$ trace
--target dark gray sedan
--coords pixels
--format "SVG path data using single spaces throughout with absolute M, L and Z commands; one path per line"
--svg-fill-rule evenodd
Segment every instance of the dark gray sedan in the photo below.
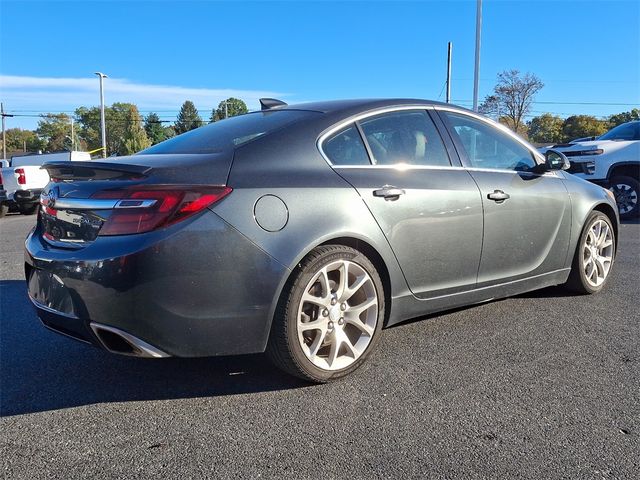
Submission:
M 92 162 L 55 162 L 46 165 L 52 180 L 43 193 L 37 225 L 26 240 L 25 269 L 31 299 L 45 327 L 116 353 L 148 357 L 229 355 L 267 351 L 276 364 L 288 372 L 318 383 L 338 378 L 356 369 L 374 348 L 382 328 L 421 315 L 562 284 L 579 293 L 596 293 L 605 286 L 614 261 L 618 229 L 617 208 L 610 192 L 562 171 L 569 165 L 563 155 L 550 150 L 545 157 L 506 128 L 463 108 L 421 100 L 363 100 L 290 105 L 264 98 L 262 111 L 227 119 L 178 136 L 132 156 Z

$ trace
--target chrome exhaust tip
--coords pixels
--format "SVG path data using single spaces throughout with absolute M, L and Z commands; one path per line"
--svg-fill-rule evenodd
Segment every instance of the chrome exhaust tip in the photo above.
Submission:
M 146 358 L 166 358 L 172 356 L 130 334 L 117 328 L 93 322 L 91 322 L 90 327 L 104 348 L 109 352 L 124 355 Z

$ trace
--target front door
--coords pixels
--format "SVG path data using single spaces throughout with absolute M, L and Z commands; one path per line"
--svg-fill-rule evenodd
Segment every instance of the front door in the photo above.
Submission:
M 562 269 L 566 262 L 571 223 L 571 208 L 570 199 L 561 176 L 555 172 L 535 173 L 530 170 L 537 164 L 533 152 L 512 135 L 497 129 L 485 121 L 465 114 L 443 110 L 439 113 L 445 118 L 470 174 L 477 183 L 481 193 L 484 212 L 484 228 L 482 256 L 478 276 L 478 287 L 525 278 Z

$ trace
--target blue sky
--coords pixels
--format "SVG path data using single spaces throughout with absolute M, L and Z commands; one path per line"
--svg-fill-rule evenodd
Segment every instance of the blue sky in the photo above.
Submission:
M 142 112 L 159 111 L 164 119 L 173 119 L 183 100 L 192 99 L 204 117 L 221 100 L 231 95 L 245 99 L 251 108 L 256 108 L 259 96 L 279 96 L 290 103 L 309 100 L 363 97 L 409 97 L 444 99 L 447 41 L 453 42 L 452 96 L 455 102 L 468 107 L 472 99 L 476 1 L 438 1 L 258 2 L 118 1 L 48 2 L 0 0 L 0 97 L 9 113 L 32 114 L 75 110 L 76 106 L 98 104 L 98 79 L 92 73 L 100 69 L 111 77 L 105 81 L 106 102 L 125 101 L 136 103 Z M 536 98 L 533 115 L 548 111 L 565 116 L 581 112 L 603 116 L 640 106 L 640 1 L 484 1 L 480 98 L 490 93 L 498 72 L 509 68 L 537 74 L 546 85 Z M 38 118 L 16 117 L 8 119 L 8 126 L 35 127 Z

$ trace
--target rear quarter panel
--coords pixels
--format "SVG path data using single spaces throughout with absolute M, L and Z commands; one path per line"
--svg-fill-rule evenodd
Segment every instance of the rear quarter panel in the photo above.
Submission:
M 380 228 L 356 190 L 336 173 L 325 161 L 317 149 L 316 142 L 319 131 L 309 130 L 304 125 L 273 133 L 261 141 L 253 142 L 237 150 L 227 184 L 235 190 L 224 201 L 213 207 L 213 211 L 243 234 L 251 241 L 293 272 L 297 265 L 314 247 L 338 238 L 347 237 L 366 242 L 376 250 L 384 262 L 388 271 L 392 297 L 404 296 L 410 293 L 397 261 Z M 276 232 L 269 232 L 260 227 L 256 221 L 254 209 L 257 201 L 265 195 L 275 195 L 287 206 L 288 219 L 284 228 Z M 273 311 L 288 278 L 283 278 L 272 307 Z

